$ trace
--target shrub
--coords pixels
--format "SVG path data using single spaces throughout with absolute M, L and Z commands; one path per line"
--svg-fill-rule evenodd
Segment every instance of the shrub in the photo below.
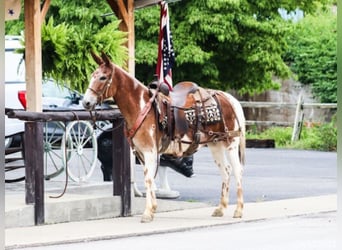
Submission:
M 257 133 L 250 131 L 247 134 L 247 139 L 274 139 L 277 148 L 281 148 L 304 149 L 309 150 L 332 151 L 336 151 L 337 145 L 337 134 L 336 119 L 333 119 L 330 123 L 313 125 L 313 127 L 303 127 L 300 138 L 297 142 L 291 143 L 291 140 L 293 128 L 289 127 L 272 127 L 262 132 Z
M 291 69 L 297 76 L 299 81 L 304 84 L 310 84 L 312 87 L 313 95 L 323 102 L 335 103 L 337 100 L 337 58 L 336 50 L 337 44 L 337 35 L 336 31 L 337 21 L 336 14 L 330 9 L 325 10 L 323 9 L 317 11 L 316 15 L 306 15 L 304 19 L 295 24 L 289 34 L 286 38 L 288 46 L 288 49 L 284 56 L 284 60 L 289 64 Z

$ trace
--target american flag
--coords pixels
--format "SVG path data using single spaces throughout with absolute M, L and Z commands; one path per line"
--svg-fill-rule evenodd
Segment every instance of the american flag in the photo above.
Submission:
M 172 35 L 171 36 L 170 25 L 169 20 L 168 5 L 165 1 L 160 2 L 161 7 L 160 24 L 159 42 L 158 55 L 158 59 L 156 73 L 158 77 L 159 82 L 163 82 L 167 84 L 172 91 L 173 82 L 172 84 L 172 67 L 175 61 L 175 56 L 173 48 Z

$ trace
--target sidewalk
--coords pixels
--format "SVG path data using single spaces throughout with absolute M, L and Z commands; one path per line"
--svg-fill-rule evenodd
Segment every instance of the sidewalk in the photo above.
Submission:
M 6 229 L 6 249 L 13 249 L 31 246 L 39 246 L 107 239 L 111 239 L 144 235 L 182 231 L 198 228 L 232 224 L 237 223 L 289 217 L 303 215 L 335 211 L 337 210 L 337 195 L 327 195 L 322 196 L 262 202 L 250 203 L 245 203 L 244 216 L 242 219 L 233 219 L 232 216 L 236 205 L 230 205 L 223 218 L 210 217 L 215 207 L 203 207 L 156 213 L 153 223 L 144 224 L 140 223 L 140 215 L 136 215 L 131 217 L 93 220 L 78 222 L 74 222 L 37 226 L 10 228 Z M 164 206 L 167 206 L 167 201 L 160 201 Z

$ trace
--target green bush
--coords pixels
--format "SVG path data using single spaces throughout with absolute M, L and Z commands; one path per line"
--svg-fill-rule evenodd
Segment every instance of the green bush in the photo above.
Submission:
M 301 133 L 300 139 L 292 144 L 291 140 L 293 128 L 289 127 L 272 127 L 262 132 L 257 133 L 251 129 L 247 134 L 247 139 L 274 139 L 277 148 L 281 148 L 304 149 L 309 150 L 332 151 L 336 151 L 337 143 L 337 134 L 336 119 L 333 119 L 333 121 L 329 123 L 323 124 L 318 124 L 311 127 L 303 127 Z
M 312 86 L 313 95 L 318 98 L 321 102 L 336 103 L 337 99 L 337 55 L 336 51 L 337 43 L 337 31 L 336 33 L 337 21 L 336 14 L 330 8 L 326 9 L 318 9 L 316 14 L 312 15 L 306 15 L 304 19 L 293 25 L 293 27 L 286 38 L 288 47 L 287 53 L 284 54 L 284 60 L 289 64 L 291 69 L 297 76 L 299 81 L 304 84 L 308 84 Z
M 64 22 L 59 24 L 55 24 L 54 20 L 51 16 L 47 23 L 42 24 L 42 50 L 43 70 L 45 78 L 52 78 L 58 83 L 67 84 L 73 89 L 84 92 L 88 85 L 90 75 L 97 66 L 91 56 L 90 51 L 94 51 L 98 53 L 102 51 L 109 55 L 112 61 L 120 66 L 124 66 L 126 59 L 128 58 L 127 49 L 124 45 L 126 41 L 126 33 L 119 30 L 119 25 L 120 21 L 113 21 L 95 32 L 89 27 L 82 29 L 77 28 Z

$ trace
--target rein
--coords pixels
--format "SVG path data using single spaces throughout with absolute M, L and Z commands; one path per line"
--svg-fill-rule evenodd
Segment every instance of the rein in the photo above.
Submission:
M 92 123 L 93 128 L 94 130 L 98 130 L 102 132 L 111 132 L 119 128 L 124 121 L 121 122 L 114 127 L 110 128 L 112 129 L 107 129 L 105 130 L 101 127 L 96 124 L 97 120 L 97 114 L 96 110 L 92 111 L 89 111 L 90 116 Z
M 160 84 L 158 84 L 157 89 L 156 88 L 152 96 L 141 111 L 140 112 L 132 128 L 128 129 L 126 127 L 126 129 L 125 133 L 129 143 L 132 147 L 132 139 L 140 127 L 142 123 L 146 117 L 152 106 L 152 104 L 156 97 L 158 93 Z

